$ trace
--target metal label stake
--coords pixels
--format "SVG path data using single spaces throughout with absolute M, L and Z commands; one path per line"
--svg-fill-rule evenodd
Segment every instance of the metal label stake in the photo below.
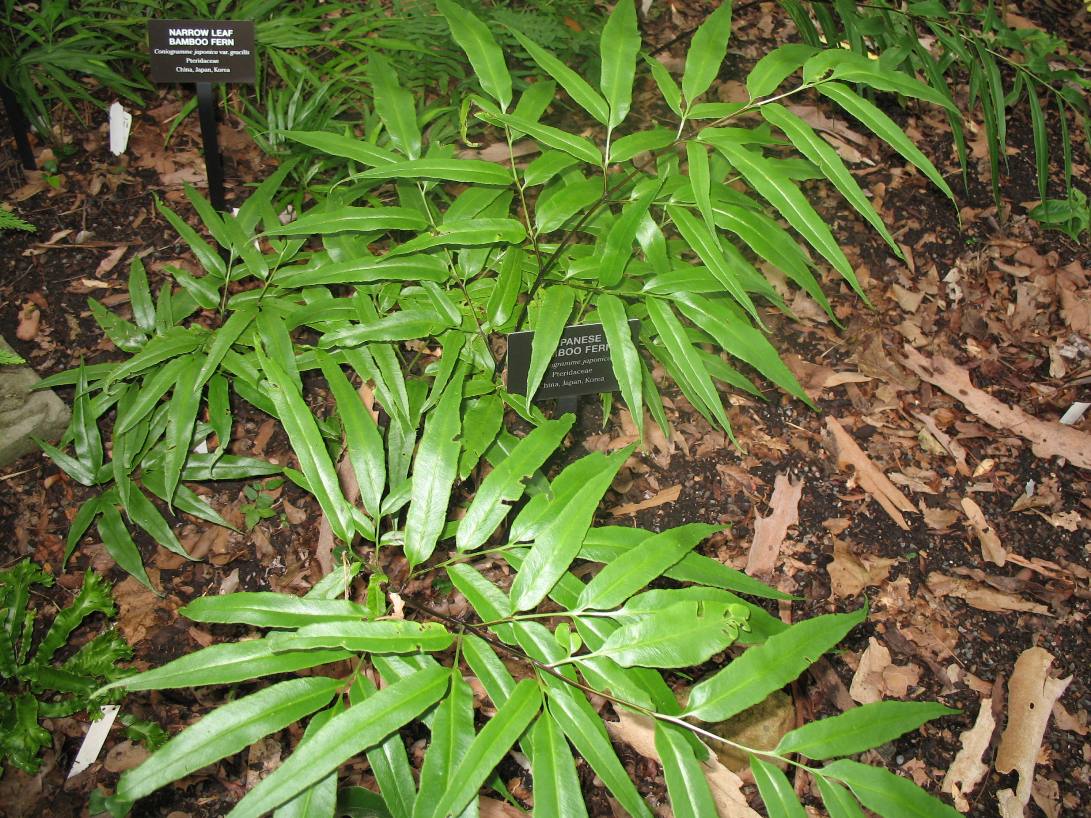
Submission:
M 222 212 L 226 210 L 224 183 L 223 163 L 218 140 L 218 128 L 216 114 L 216 101 L 212 84 L 207 82 L 197 82 L 196 87 L 198 109 L 203 145 L 206 173 L 211 204 L 218 211 Z

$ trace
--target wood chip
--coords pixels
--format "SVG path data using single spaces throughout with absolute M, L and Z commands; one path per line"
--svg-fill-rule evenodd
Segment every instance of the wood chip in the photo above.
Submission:
M 943 356 L 936 356 L 929 360 L 908 345 L 904 350 L 903 361 L 907 367 L 924 380 L 936 386 L 965 405 L 968 410 L 994 428 L 1013 432 L 1030 441 L 1035 455 L 1045 458 L 1062 457 L 1080 468 L 1091 468 L 1091 435 L 1052 421 L 1039 420 L 1017 407 L 1008 406 L 972 384 L 968 372 Z
M 827 417 L 827 425 L 832 437 L 832 444 L 838 467 L 853 466 L 857 483 L 875 498 L 895 523 L 904 530 L 910 529 L 901 512 L 911 513 L 916 511 L 915 507 L 872 461 L 838 421 L 832 417 Z
M 776 475 L 773 493 L 769 503 L 772 510 L 770 516 L 757 518 L 754 525 L 754 536 L 749 552 L 745 572 L 753 576 L 768 577 L 776 565 L 780 550 L 789 528 L 798 522 L 798 506 L 801 496 L 803 480 L 793 482 L 785 473 Z
M 962 499 L 961 505 L 970 525 L 980 544 L 983 558 L 987 561 L 999 566 L 1005 565 L 1007 553 L 1003 547 L 995 530 L 987 521 L 981 508 L 974 500 L 967 497 Z
M 652 497 L 643 501 L 619 505 L 609 510 L 610 516 L 623 516 L 637 513 L 641 511 L 677 501 L 680 495 L 681 485 L 675 485 L 660 491 Z
M 996 754 L 995 769 L 1001 773 L 1018 772 L 1018 784 L 1015 795 L 1022 808 L 1030 801 L 1034 777 L 1034 772 L 1053 705 L 1061 696 L 1072 680 L 1071 676 L 1065 679 L 1055 679 L 1048 672 L 1054 657 L 1042 648 L 1032 647 L 1023 652 L 1016 661 L 1008 686 L 1008 719 Z
M 992 698 L 984 698 L 982 702 L 974 725 L 959 735 L 961 745 L 960 749 L 948 770 L 941 785 L 941 791 L 951 794 L 957 809 L 962 812 L 969 812 L 970 805 L 965 796 L 972 791 L 986 776 L 989 769 L 982 759 L 990 743 L 996 724 L 992 711 Z

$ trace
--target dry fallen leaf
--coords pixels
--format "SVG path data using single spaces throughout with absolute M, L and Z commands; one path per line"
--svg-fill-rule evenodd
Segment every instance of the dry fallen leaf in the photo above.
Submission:
M 677 501 L 681 491 L 681 485 L 676 485 L 660 491 L 652 497 L 643 501 L 619 505 L 609 510 L 610 516 L 623 516 L 632 514 L 661 505 Z
M 875 498 L 897 525 L 905 531 L 909 528 L 901 512 L 911 513 L 916 511 L 915 507 L 872 461 L 836 419 L 832 417 L 827 417 L 827 425 L 832 437 L 832 444 L 838 467 L 854 466 L 857 483 Z
M 909 688 L 919 682 L 920 668 L 913 664 L 903 665 L 893 665 L 889 650 L 873 637 L 869 637 L 869 644 L 861 656 L 849 690 L 850 695 L 857 703 L 864 704 L 878 702 L 886 696 L 901 698 L 905 697 Z
M 39 331 L 40 325 L 41 313 L 36 305 L 28 301 L 24 305 L 19 314 L 19 322 L 15 332 L 16 336 L 19 340 L 28 341 L 35 339 Z
M 834 558 L 827 567 L 831 582 L 831 589 L 837 597 L 854 597 L 862 591 L 864 587 L 880 585 L 886 580 L 894 563 L 894 559 L 877 557 L 865 559 L 858 558 L 850 549 L 849 544 L 834 537 Z
M 1002 566 L 1006 563 L 1007 553 L 992 526 L 988 523 L 980 506 L 968 496 L 960 501 L 969 523 L 980 543 L 983 559 L 998 566 Z
M 1032 647 L 1023 652 L 1016 661 L 1008 686 L 1008 719 L 996 753 L 995 768 L 1000 773 L 1018 772 L 1018 784 L 1015 795 L 1021 808 L 1026 806 L 1031 796 L 1035 768 L 1053 705 L 1061 696 L 1072 680 L 1071 676 L 1065 679 L 1055 679 L 1048 672 L 1054 657 L 1042 648 Z
M 113 270 L 124 255 L 128 249 L 128 245 L 122 244 L 117 247 L 108 254 L 99 264 L 95 271 L 94 275 L 101 278 Z
M 969 793 L 982 781 L 988 772 L 988 765 L 981 760 L 990 744 L 996 724 L 992 712 L 992 700 L 987 698 L 982 700 L 977 718 L 973 726 L 960 734 L 960 749 L 948 770 L 942 783 L 941 790 L 952 795 L 956 808 L 962 812 L 969 812 L 970 805 L 964 796 Z
M 926 583 L 929 590 L 937 596 L 954 596 L 962 599 L 972 606 L 980 610 L 995 612 L 1020 611 L 1050 615 L 1049 609 L 1043 605 L 1025 600 L 1013 594 L 1000 591 L 970 579 L 951 577 L 940 572 L 932 572 L 927 576 Z
M 1036 455 L 1043 458 L 1063 457 L 1079 468 L 1091 468 L 1091 435 L 1056 422 L 1039 420 L 1017 407 L 1008 406 L 972 384 L 968 371 L 940 355 L 929 360 L 911 347 L 904 347 L 903 363 L 918 376 L 939 388 L 965 405 L 967 409 L 994 428 L 1011 431 L 1029 440 Z
M 756 518 L 754 526 L 754 537 L 750 548 L 745 572 L 754 576 L 768 577 L 775 567 L 780 550 L 789 528 L 798 522 L 798 506 L 801 496 L 803 480 L 794 482 L 785 474 L 777 474 L 772 495 L 769 502 L 772 511 L 769 516 Z

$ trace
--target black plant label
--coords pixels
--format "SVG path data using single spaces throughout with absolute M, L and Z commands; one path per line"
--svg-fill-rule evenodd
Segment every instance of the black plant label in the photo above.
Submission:
M 589 324 L 571 325 L 565 328 L 540 385 L 534 397 L 534 401 L 616 391 L 619 387 L 613 371 L 610 347 L 602 324 Z M 526 395 L 534 331 L 510 333 L 507 337 L 507 387 L 510 392 Z M 641 323 L 638 319 L 630 319 L 629 326 L 635 344 Z
M 256 73 L 255 23 L 250 21 L 148 20 L 148 31 L 151 78 L 155 83 L 255 83 Z

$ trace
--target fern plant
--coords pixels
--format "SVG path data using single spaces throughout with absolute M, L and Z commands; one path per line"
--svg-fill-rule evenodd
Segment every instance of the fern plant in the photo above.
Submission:
M 97 613 L 113 616 L 116 612 L 108 584 L 94 572 L 86 572 L 81 590 L 72 602 L 57 613 L 45 634 L 35 644 L 34 633 L 37 615 L 28 605 L 33 586 L 51 586 L 55 578 L 27 559 L 0 573 L 0 663 L 0 760 L 33 775 L 41 765 L 40 751 L 52 742 L 51 734 L 38 723 L 43 719 L 66 716 L 88 709 L 93 693 L 105 683 L 114 681 L 132 671 L 117 664 L 132 657 L 132 650 L 115 629 L 104 630 L 62 661 L 57 661 L 57 654 L 65 648 L 71 636 L 85 620 Z M 110 699 L 120 698 L 115 692 Z
M 1065 193 L 1071 199 L 1073 167 L 1070 120 L 1079 124 L 1087 141 L 1091 145 L 1091 111 L 1086 100 L 1091 84 L 1085 66 L 1060 38 L 1040 29 L 1017 29 L 1007 25 L 1005 4 L 960 0 L 956 5 L 930 0 L 902 7 L 880 0 L 865 3 L 822 0 L 781 0 L 807 45 L 817 48 L 826 43 L 841 43 L 863 57 L 873 50 L 886 68 L 920 76 L 937 92 L 954 102 L 957 87 L 968 83 L 967 115 L 978 111 L 984 127 L 993 196 L 999 207 L 1001 178 L 1007 169 L 1007 129 L 1012 114 L 1024 101 L 1029 112 L 1039 197 L 1045 201 L 1049 188 L 1050 144 L 1048 119 L 1057 124 Z M 968 155 L 962 114 L 949 109 L 949 121 L 964 175 L 968 172 Z
M 465 453 L 459 432 L 472 433 L 459 372 L 421 433 L 413 468 L 413 501 L 405 531 L 392 531 L 369 550 L 366 588 L 354 577 L 362 566 L 347 561 L 302 597 L 262 591 L 198 598 L 181 611 L 194 622 L 241 624 L 264 631 L 260 638 L 217 644 L 105 687 L 104 692 L 227 686 L 276 675 L 281 679 L 220 706 L 172 738 L 141 766 L 122 775 L 113 796 L 97 795 L 94 808 L 124 816 L 135 801 L 296 722 L 311 719 L 295 752 L 239 802 L 228 816 L 334 816 L 350 802 L 377 815 L 438 817 L 477 814 L 479 789 L 495 783 L 494 768 L 516 744 L 531 762 L 535 816 L 586 816 L 573 754 L 581 756 L 628 815 L 651 817 L 651 811 L 619 759 L 589 694 L 605 698 L 613 709 L 650 717 L 674 814 L 712 817 L 718 813 L 706 776 L 715 770 L 707 744 L 725 741 L 694 723 L 727 720 L 791 681 L 864 619 L 865 611 L 826 615 L 787 626 L 744 597 L 784 598 L 780 593 L 695 551 L 696 546 L 720 527 L 692 524 L 656 533 L 638 528 L 592 526 L 593 512 L 632 448 L 609 455 L 593 454 L 573 462 L 549 482 L 538 472 L 575 420 L 572 415 L 544 423 L 519 440 L 497 441 L 486 456 L 495 464 L 459 522 L 448 521 L 446 503 L 434 501 L 421 525 L 452 530 L 459 550 L 439 564 L 415 566 L 414 575 L 446 578 L 470 603 L 476 618 L 453 618 L 402 589 L 397 601 L 410 618 L 394 614 L 382 571 L 408 549 L 416 502 L 442 469 Z M 761 797 L 772 811 L 803 813 L 781 764 L 808 771 L 832 814 L 858 814 L 861 805 L 882 815 L 958 815 L 908 780 L 850 758 L 953 711 L 929 702 L 880 702 L 801 726 L 768 751 L 726 742 L 748 755 Z M 669 673 L 697 666 L 736 643 L 744 649 L 720 670 L 689 689 L 680 705 Z M 380 792 L 338 786 L 337 769 L 358 753 L 366 755 Z M 419 720 L 432 734 L 417 783 L 399 729 Z M 269 388 L 292 396 L 289 427 L 317 433 L 317 423 L 287 379 L 275 377 Z M 374 475 L 401 442 L 391 433 L 367 440 L 358 454 Z M 477 730 L 467 672 L 481 683 L 497 712 Z M 504 544 L 481 548 L 525 491 L 530 499 L 510 522 Z M 600 567 L 588 583 L 576 576 L 576 565 Z M 502 659 L 519 663 L 515 677 Z M 510 570 L 512 582 L 496 580 Z

